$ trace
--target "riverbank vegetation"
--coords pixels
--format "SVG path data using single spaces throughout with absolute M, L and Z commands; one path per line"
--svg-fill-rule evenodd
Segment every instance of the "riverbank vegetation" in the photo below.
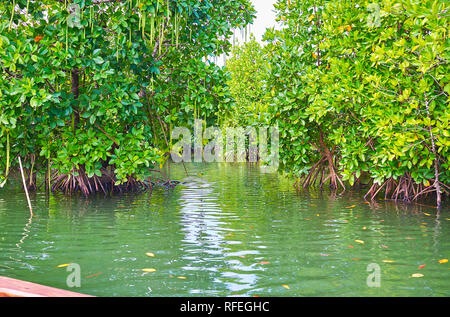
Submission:
M 193 127 L 194 119 L 202 119 L 207 126 L 232 127 L 278 126 L 280 133 L 280 171 L 292 176 L 298 190 L 316 186 L 341 191 L 354 187 L 365 189 L 367 200 L 383 195 L 387 199 L 412 201 L 431 196 L 440 205 L 450 192 L 449 133 L 449 7 L 445 0 L 384 0 L 377 4 L 364 1 L 278 0 L 275 6 L 279 28 L 267 28 L 262 45 L 254 39 L 234 48 L 225 68 L 207 60 L 230 52 L 233 30 L 245 28 L 253 20 L 255 12 L 248 0 L 195 1 L 191 0 L 46 0 L 0 0 L 0 187 L 17 167 L 17 156 L 23 159 L 29 188 L 37 189 L 36 176 L 44 175 L 47 190 L 89 193 L 131 190 L 151 185 L 150 173 L 165 163 L 170 157 L 172 128 L 178 126 Z
M 48 0 L 44 1 L 26 0 L 2 1 L 0 3 L 0 170 L 0 186 L 4 185 L 11 172 L 17 168 L 17 156 L 22 157 L 27 175 L 27 186 L 36 189 L 36 174 L 44 174 L 47 189 L 69 192 L 82 191 L 85 195 L 100 191 L 106 192 L 128 190 L 144 185 L 152 169 L 166 162 L 170 145 L 170 129 L 176 125 L 192 125 L 194 118 L 200 117 L 210 122 L 217 120 L 216 106 L 227 107 L 231 99 L 224 83 L 227 77 L 223 69 L 206 61 L 208 57 L 219 55 L 230 50 L 231 46 L 228 40 L 234 28 L 243 27 L 253 20 L 254 10 L 247 0 L 196 1 L 192 0 L 130 0 L 120 1 L 98 0 Z
M 255 116 L 247 115 L 247 124 L 252 124 L 257 116 L 260 124 L 278 125 L 280 132 L 280 169 L 297 179 L 295 186 L 300 189 L 316 185 L 341 190 L 351 187 L 367 187 L 367 199 L 382 195 L 388 199 L 412 201 L 429 196 L 434 198 L 439 207 L 442 203 L 442 197 L 450 193 L 450 176 L 449 153 L 450 139 L 449 125 L 450 113 L 448 104 L 450 91 L 449 58 L 449 6 L 445 1 L 411 1 L 389 0 L 370 5 L 365 1 L 309 1 L 279 0 L 275 6 L 280 29 L 267 29 L 264 48 L 252 41 L 235 50 L 230 69 L 232 73 L 231 87 L 238 86 L 233 92 L 237 109 L 251 109 L 249 102 L 263 106 L 253 107 Z M 253 74 L 256 69 L 265 69 L 255 84 Z M 237 110 L 234 122 L 242 123 L 242 116 Z

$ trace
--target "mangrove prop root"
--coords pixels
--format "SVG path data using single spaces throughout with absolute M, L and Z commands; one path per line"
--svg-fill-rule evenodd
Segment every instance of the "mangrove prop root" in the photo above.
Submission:
M 72 170 L 70 174 L 57 175 L 53 177 L 52 182 L 51 191 L 55 192 L 59 191 L 68 194 L 72 194 L 80 192 L 86 197 L 96 193 L 101 193 L 105 194 L 112 193 L 134 192 L 152 190 L 156 184 L 149 179 L 144 181 L 139 181 L 133 176 L 128 176 L 126 182 L 122 184 L 116 184 L 116 178 L 114 174 L 104 169 L 101 170 L 102 174 L 101 176 L 95 175 L 89 178 L 83 168 L 76 169 Z M 178 185 L 180 182 L 171 180 L 167 180 L 158 184 L 166 188 L 172 188 Z
M 329 182 L 329 188 L 336 190 L 341 186 L 344 192 L 346 188 L 344 184 L 341 179 L 340 175 L 336 171 L 337 158 L 335 155 L 336 146 L 331 150 L 327 147 L 324 141 L 324 137 L 322 131 L 320 131 L 320 135 L 319 144 L 318 148 L 320 149 L 321 157 L 310 169 L 308 174 L 299 180 L 298 179 L 294 185 L 299 189 L 301 188 L 305 189 L 316 184 L 317 179 L 320 174 L 319 185 L 322 189 L 328 180 Z M 327 173 L 328 171 L 328 176 L 324 177 Z
M 373 183 L 369 190 L 364 197 L 365 199 L 370 198 L 370 200 L 374 200 L 377 195 L 384 189 L 384 197 L 391 200 L 409 202 L 417 201 L 419 199 L 427 198 L 432 193 L 436 193 L 436 185 L 433 180 L 430 185 L 425 185 L 422 183 L 417 184 L 409 174 L 406 174 L 396 180 L 392 178 L 387 179 L 383 184 Z M 440 182 L 440 190 L 448 196 L 450 192 L 445 189 L 450 189 L 449 187 Z

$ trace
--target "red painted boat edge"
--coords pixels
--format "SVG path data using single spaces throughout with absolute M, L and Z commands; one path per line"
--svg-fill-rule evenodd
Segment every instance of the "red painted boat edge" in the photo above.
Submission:
M 93 296 L 51 287 L 38 284 L 0 276 L 0 297 L 93 297 Z

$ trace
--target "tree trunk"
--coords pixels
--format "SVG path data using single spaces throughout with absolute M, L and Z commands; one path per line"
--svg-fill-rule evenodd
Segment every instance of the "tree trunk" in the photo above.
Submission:
M 428 127 L 430 135 L 432 152 L 435 156 L 434 163 L 434 167 L 435 177 L 434 186 L 436 190 L 436 199 L 437 207 L 440 208 L 441 206 L 441 190 L 439 182 L 439 158 L 437 153 L 436 148 L 434 137 L 432 130 L 431 124 L 429 124 Z M 425 105 L 427 112 L 427 116 L 429 120 L 431 120 L 431 116 L 430 115 L 428 97 L 427 99 L 427 95 L 425 92 Z

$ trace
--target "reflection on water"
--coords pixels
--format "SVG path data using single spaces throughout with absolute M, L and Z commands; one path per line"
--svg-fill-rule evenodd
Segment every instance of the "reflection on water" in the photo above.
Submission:
M 450 256 L 449 209 L 444 207 L 439 216 L 432 206 L 395 204 L 388 201 L 379 201 L 369 204 L 363 201 L 360 193 L 347 193 L 342 196 L 325 192 L 295 192 L 290 181 L 275 174 L 261 172 L 256 166 L 216 164 L 190 164 L 188 177 L 181 166 L 172 167 L 172 177 L 185 183 L 172 190 L 157 188 L 151 193 L 89 198 L 36 194 L 32 198 L 35 216 L 30 218 L 25 198 L 21 190 L 13 186 L 0 191 L 0 275 L 11 277 L 66 289 L 67 270 L 56 266 L 66 263 L 79 263 L 82 270 L 81 288 L 76 291 L 99 296 L 390 296 L 449 296 L 449 263 L 438 263 Z M 381 288 L 367 287 L 367 265 L 377 263 L 381 269 Z M 154 268 L 156 272 L 142 272 L 143 268 Z M 412 278 L 415 273 L 423 274 L 422 278 Z
M 181 190 L 179 201 L 181 207 L 180 211 L 182 230 L 185 234 L 183 241 L 186 245 L 182 249 L 186 254 L 183 258 L 190 263 L 183 270 L 218 272 L 217 277 L 212 280 L 213 284 L 225 286 L 229 292 L 238 292 L 250 288 L 257 283 L 257 275 L 252 272 L 256 270 L 250 265 L 246 265 L 240 261 L 238 257 L 244 257 L 249 254 L 258 254 L 257 250 L 249 250 L 233 251 L 230 245 L 239 245 L 243 242 L 233 239 L 225 241 L 225 236 L 232 236 L 235 230 L 227 226 L 227 221 L 240 218 L 234 212 L 226 212 L 222 209 L 220 199 L 216 189 L 218 184 L 209 182 L 196 178 L 187 178 L 185 186 Z M 192 289 L 191 294 L 202 293 L 200 289 Z

